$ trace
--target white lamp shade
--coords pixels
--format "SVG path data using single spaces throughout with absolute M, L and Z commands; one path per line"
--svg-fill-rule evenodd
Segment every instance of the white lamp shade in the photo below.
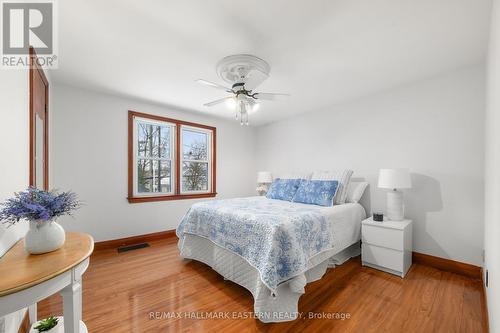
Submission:
M 258 172 L 257 182 L 260 183 L 272 183 L 272 176 L 271 172 L 263 171 L 262 172 Z
M 409 169 L 380 169 L 378 183 L 378 187 L 381 188 L 396 189 L 411 188 L 411 180 L 410 176 Z

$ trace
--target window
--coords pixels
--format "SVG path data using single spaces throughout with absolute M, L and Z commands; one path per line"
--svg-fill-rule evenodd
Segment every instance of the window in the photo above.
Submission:
M 210 163 L 209 159 L 210 153 L 210 144 L 211 131 L 187 126 L 181 126 L 181 143 L 182 151 L 181 172 L 182 176 L 181 193 L 198 192 L 207 192 L 210 187 Z
M 128 200 L 132 203 L 154 201 L 209 197 L 215 197 L 215 171 L 216 131 L 214 127 L 130 111 L 129 112 L 129 193 Z
M 137 167 L 136 174 L 136 194 L 159 193 L 173 193 L 172 172 L 173 149 L 171 149 L 171 144 L 174 140 L 175 125 L 164 122 L 155 122 L 140 118 L 136 118 L 134 131 L 136 135 L 135 163 Z

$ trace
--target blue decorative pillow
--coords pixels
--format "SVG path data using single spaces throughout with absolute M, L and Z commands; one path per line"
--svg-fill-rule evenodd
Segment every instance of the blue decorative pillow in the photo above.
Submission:
M 283 200 L 288 201 L 292 201 L 292 200 L 300 185 L 302 179 L 284 179 L 276 178 L 272 183 L 266 195 L 267 198 L 272 199 Z
M 302 181 L 292 200 L 293 202 L 297 202 L 309 204 L 313 204 L 323 206 L 333 206 L 333 200 L 338 188 L 338 180 L 302 180 Z

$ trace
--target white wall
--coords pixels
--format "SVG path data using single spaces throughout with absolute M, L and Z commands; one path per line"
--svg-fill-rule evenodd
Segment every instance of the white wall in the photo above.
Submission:
M 413 188 L 405 193 L 407 217 L 414 219 L 414 250 L 419 252 L 478 265 L 482 264 L 483 234 L 483 165 L 484 151 L 483 142 L 484 120 L 484 66 L 478 66 L 464 69 L 421 82 L 408 85 L 342 105 L 334 106 L 321 111 L 308 113 L 283 121 L 259 128 L 257 151 L 259 170 L 269 170 L 277 174 L 292 169 L 299 171 L 308 171 L 344 168 L 352 168 L 355 172 L 354 177 L 365 177 L 370 183 L 369 206 L 375 211 L 385 211 L 385 191 L 376 187 L 379 168 L 409 167 L 413 175 Z
M 485 263 L 484 272 L 489 271 L 489 285 L 486 292 L 489 315 L 490 332 L 500 332 L 500 215 L 500 104 L 500 1 L 495 1 L 493 10 L 488 72 L 488 92 L 486 118 L 486 142 L 485 177 L 486 181 L 485 188 L 485 234 L 484 238 L 485 250 Z
M 75 215 L 75 219 L 69 218 L 60 219 L 66 229 L 88 232 L 98 241 L 175 229 L 188 209 L 196 200 L 185 200 L 130 204 L 127 200 L 127 110 L 132 110 L 215 126 L 217 127 L 217 186 L 218 198 L 222 198 L 255 195 L 256 179 L 255 144 L 255 129 L 240 126 L 236 121 L 204 116 L 153 105 L 115 96 L 107 95 L 62 85 L 55 85 L 52 97 L 53 104 L 51 127 L 52 142 L 51 169 L 51 186 L 65 190 L 72 189 L 86 203 Z
M 0 74 L 0 120 L 0 150 L 1 154 L 0 163 L 0 203 L 12 196 L 13 192 L 26 189 L 29 182 L 29 79 L 27 70 L 2 70 Z M 27 223 L 22 222 L 6 230 L 4 225 L 0 225 L 0 257 L 12 246 L 14 242 L 23 237 L 27 229 Z M 22 310 L 0 319 L 0 333 L 17 332 L 20 323 L 26 310 Z

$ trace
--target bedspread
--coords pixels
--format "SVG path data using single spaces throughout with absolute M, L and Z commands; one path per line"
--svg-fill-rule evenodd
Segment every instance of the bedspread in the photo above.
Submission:
M 207 201 L 194 204 L 183 218 L 176 232 L 180 240 L 179 246 L 182 253 L 183 234 L 192 234 L 209 239 L 214 243 L 243 257 L 247 262 L 258 270 L 263 283 L 273 292 L 277 289 L 278 285 L 308 270 L 307 266 L 310 258 L 322 252 L 330 250 L 334 247 L 335 236 L 333 232 L 333 226 L 325 213 L 325 207 L 295 203 L 258 197 Z

